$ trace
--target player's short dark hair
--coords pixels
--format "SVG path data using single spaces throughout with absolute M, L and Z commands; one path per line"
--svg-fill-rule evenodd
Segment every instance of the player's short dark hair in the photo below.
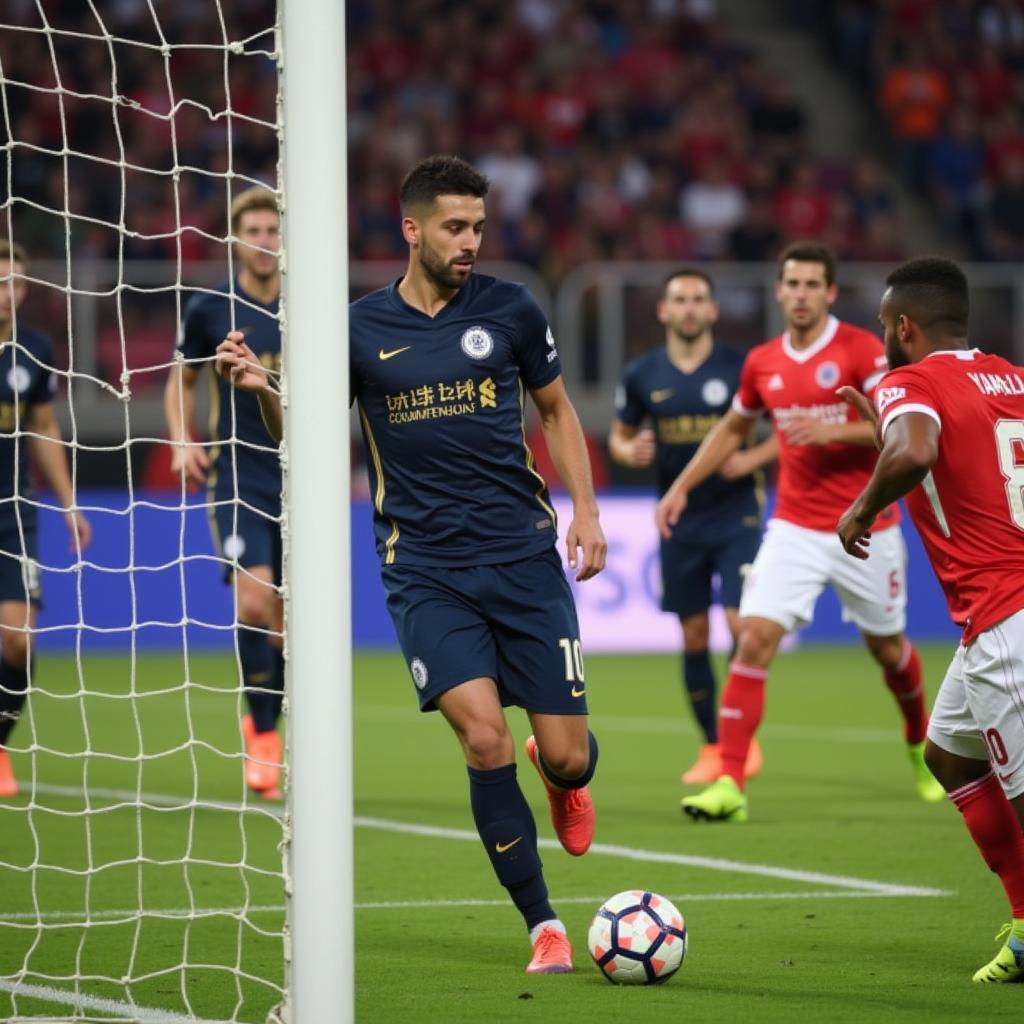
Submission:
M 667 275 L 663 281 L 661 293 L 664 297 L 671 282 L 679 278 L 695 278 L 703 281 L 707 286 L 712 297 L 714 296 L 714 283 L 709 273 L 699 267 L 693 266 L 683 266 Z
M 836 280 L 837 265 L 835 256 L 831 249 L 823 244 L 811 241 L 795 241 L 786 246 L 778 255 L 777 263 L 778 279 L 782 279 L 785 263 L 790 261 L 819 263 L 824 267 L 826 282 L 830 287 Z
M 434 155 L 421 160 L 408 172 L 400 187 L 400 204 L 403 215 L 407 215 L 411 208 L 434 203 L 440 195 L 472 196 L 483 199 L 489 189 L 489 180 L 466 161 L 456 156 L 448 155 Z
M 959 266 L 951 260 L 941 257 L 930 256 L 911 259 L 893 270 L 886 279 L 891 307 L 895 312 L 911 318 L 927 333 L 938 332 L 962 337 L 966 336 L 969 317 L 969 292 L 967 278 Z
M 28 264 L 27 253 L 23 246 L 17 243 L 13 243 L 6 239 L 0 239 L 0 258 L 13 263 L 17 263 L 21 265 L 23 272 L 27 270 Z

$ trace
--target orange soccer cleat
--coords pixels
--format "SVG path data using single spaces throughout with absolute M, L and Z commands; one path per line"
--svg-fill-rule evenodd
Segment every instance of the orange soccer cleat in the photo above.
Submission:
M 573 971 L 572 948 L 566 934 L 556 928 L 548 926 L 541 929 L 533 948 L 533 956 L 526 968 L 527 974 L 569 973 Z
M 0 797 L 12 797 L 18 794 L 18 786 L 14 776 L 8 753 L 5 749 L 0 748 Z
M 282 747 L 280 735 L 276 730 L 260 733 L 256 732 L 251 715 L 245 715 L 240 722 L 247 756 L 245 764 L 245 782 L 248 787 L 267 799 L 281 799 L 281 793 L 279 788 L 280 768 L 282 757 Z
M 593 802 L 587 787 L 565 790 L 554 788 L 548 780 L 540 766 L 535 738 L 531 735 L 526 739 L 525 748 L 527 755 L 537 770 L 547 790 L 552 824 L 563 848 L 572 856 L 582 856 L 589 848 L 594 835 L 595 815 Z
M 711 784 L 722 774 L 721 765 L 721 750 L 719 744 L 703 744 L 694 764 L 681 775 L 681 781 L 686 784 Z M 752 739 L 745 763 L 744 772 L 746 779 L 753 779 L 760 773 L 763 763 L 763 755 L 756 739 Z
M 685 784 L 709 784 L 717 779 L 721 773 L 721 761 L 719 744 L 706 743 L 701 746 L 696 761 L 681 776 L 681 781 Z

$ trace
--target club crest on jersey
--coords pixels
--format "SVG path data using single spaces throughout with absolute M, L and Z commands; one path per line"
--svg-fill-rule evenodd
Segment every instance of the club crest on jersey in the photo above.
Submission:
M 460 343 L 462 349 L 468 357 L 475 359 L 484 359 L 492 352 L 494 343 L 491 334 L 484 328 L 480 326 L 472 326 L 463 333 Z
M 418 657 L 414 657 L 410 663 L 410 670 L 414 683 L 419 690 L 423 690 L 427 684 L 429 677 L 428 671 L 423 661 Z
M 711 406 L 719 406 L 724 404 L 728 400 L 729 394 L 728 387 L 725 382 L 720 379 L 712 378 L 703 385 L 701 393 L 705 403 Z
M 19 393 L 27 389 L 31 383 L 31 376 L 28 368 L 22 365 L 10 367 L 5 378 L 8 385 L 15 393 Z
M 827 361 L 820 364 L 815 371 L 815 379 L 817 384 L 824 389 L 833 389 L 839 381 L 840 371 L 838 366 L 835 362 Z

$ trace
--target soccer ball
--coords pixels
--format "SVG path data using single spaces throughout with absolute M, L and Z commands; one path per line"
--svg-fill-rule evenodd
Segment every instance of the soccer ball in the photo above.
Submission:
M 687 932 L 684 918 L 677 908 L 665 897 L 644 890 L 628 890 L 612 896 L 598 910 L 591 924 L 588 935 L 588 948 L 593 959 L 608 981 L 619 984 L 652 984 L 665 982 L 680 968 L 687 951 Z

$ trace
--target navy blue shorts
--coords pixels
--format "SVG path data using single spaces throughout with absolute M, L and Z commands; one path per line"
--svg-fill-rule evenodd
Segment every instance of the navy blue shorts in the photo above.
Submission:
M 224 572 L 225 580 L 230 581 L 234 571 L 233 566 L 235 559 L 240 567 L 247 568 L 264 565 L 272 567 L 274 583 L 280 585 L 282 578 L 282 547 L 280 523 L 271 517 L 254 511 L 242 504 L 216 504 L 211 515 L 211 529 L 218 552 L 227 562 Z
M 42 607 L 42 596 L 39 565 L 37 559 L 38 550 L 36 518 L 34 514 L 26 515 L 23 511 L 21 534 L 14 516 L 3 515 L 0 525 L 0 601 L 12 601 Z
M 694 539 L 673 537 L 670 541 L 662 540 L 660 549 L 663 587 L 662 609 L 685 618 L 707 610 L 712 603 L 712 577 L 719 576 L 718 603 L 727 608 L 738 608 L 745 572 L 756 556 L 761 540 L 760 526 L 738 526 L 720 537 Z
M 503 707 L 513 705 L 538 713 L 576 715 L 587 713 L 583 664 L 574 599 L 555 549 L 512 563 L 451 568 L 386 565 L 381 571 L 389 609 L 424 712 L 436 709 L 435 698 L 457 684 L 480 677 L 495 679 Z

